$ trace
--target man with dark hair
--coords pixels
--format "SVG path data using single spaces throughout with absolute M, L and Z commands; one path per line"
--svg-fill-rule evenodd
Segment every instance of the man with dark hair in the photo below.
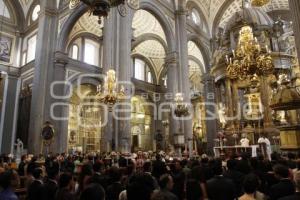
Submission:
M 280 198 L 280 200 L 299 200 L 300 198 L 300 171 L 299 171 L 295 173 L 294 176 L 294 180 L 296 188 L 296 193 L 293 195 L 288 196 L 283 198 Z
M 59 172 L 59 165 L 57 161 L 53 158 L 48 158 L 46 161 L 46 169 L 47 175 L 46 179 L 44 183 L 43 192 L 43 200 L 53 200 L 57 191 L 58 187 L 57 181 Z
M 127 200 L 150 200 L 152 194 L 154 189 L 155 189 L 154 186 L 153 179 L 147 174 L 143 173 L 141 174 L 136 174 L 132 176 L 129 180 L 129 183 L 126 190 L 127 196 Z
M 174 183 L 172 178 L 169 174 L 165 174 L 161 176 L 159 180 L 160 191 L 157 193 L 162 193 L 163 195 L 163 196 L 167 197 L 168 200 L 178 200 L 178 198 L 171 192 L 170 191 L 172 190 Z
M 228 170 L 223 173 L 224 177 L 225 177 L 233 181 L 236 187 L 237 191 L 236 191 L 238 196 L 242 195 L 242 184 L 244 176 L 244 174 L 236 170 L 237 164 L 237 160 L 233 159 L 231 159 L 227 161 L 227 166 Z
M 33 170 L 32 175 L 34 179 L 32 183 L 29 185 L 27 193 L 27 199 L 30 200 L 39 200 L 43 199 L 43 175 L 42 177 L 43 172 L 41 168 L 37 168 Z
M 258 199 L 264 199 L 264 195 L 261 193 L 257 192 L 257 190 L 259 186 L 259 181 L 258 177 L 254 174 L 250 174 L 246 176 L 243 182 L 243 185 L 244 195 L 243 195 L 238 199 L 241 200 Z
M 0 195 L 0 199 L 7 200 L 18 200 L 18 198 L 14 192 L 14 188 L 15 189 L 19 186 L 20 182 L 17 172 L 16 172 L 12 170 L 8 170 L 8 171 L 1 173 L 0 174 L 0 189 L 1 187 Z
M 220 160 L 216 160 L 214 164 L 212 169 L 214 173 L 215 176 L 209 180 L 208 179 L 207 186 L 208 198 L 211 200 L 234 200 L 236 196 L 236 191 L 234 183 L 229 179 L 223 176 L 222 173 L 223 173 L 222 166 L 222 161 Z
M 269 195 L 271 200 L 276 200 L 282 197 L 293 195 L 295 191 L 293 183 L 290 179 L 289 181 L 289 170 L 286 166 L 278 164 L 274 166 L 273 170 L 277 179 L 279 180 L 279 183 L 276 184 L 271 187 L 269 193 L 270 191 Z
M 112 167 L 109 171 L 109 175 L 112 184 L 108 186 L 106 192 L 107 190 L 107 199 L 112 200 L 118 200 L 120 194 L 124 189 L 121 183 L 121 179 L 122 175 L 121 170 L 116 167 Z
M 80 196 L 80 200 L 105 200 L 105 192 L 103 188 L 103 187 L 98 184 L 90 184 L 85 188 Z M 108 198 L 106 198 L 110 200 L 112 199 Z
M 64 173 L 60 175 L 58 183 L 58 191 L 57 191 L 55 200 L 75 200 L 75 196 L 72 192 L 74 188 L 73 178 L 72 175 L 71 175 L 67 173 Z
M 109 178 L 104 172 L 104 163 L 100 161 L 96 161 L 93 166 L 93 170 L 94 172 L 92 176 L 89 181 L 91 183 L 96 183 L 101 185 L 104 189 L 105 190 L 107 189 L 109 182 Z
M 162 174 L 166 173 L 167 172 L 166 165 L 161 159 L 161 157 L 158 153 L 156 156 L 156 160 L 154 162 L 153 160 L 152 167 L 152 175 L 158 180 Z

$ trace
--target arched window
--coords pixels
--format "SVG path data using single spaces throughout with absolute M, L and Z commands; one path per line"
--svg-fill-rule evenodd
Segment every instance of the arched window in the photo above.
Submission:
M 38 19 L 40 10 L 40 5 L 36 5 L 33 10 L 32 15 L 31 17 L 32 21 L 36 21 Z
M 201 21 L 201 19 L 199 13 L 196 9 L 192 9 L 191 16 L 192 21 L 196 24 L 199 25 L 200 25 Z
M 135 58 L 133 61 L 134 65 L 134 78 L 140 80 L 145 81 L 149 83 L 153 83 L 153 77 L 149 67 L 148 66 L 143 60 Z
M 96 42 L 90 39 L 85 39 L 84 48 L 84 61 L 85 63 L 97 66 L 99 65 L 99 50 L 100 46 L 99 43 Z
M 74 44 L 72 47 L 72 56 L 71 54 L 72 59 L 78 60 L 79 56 L 79 49 L 78 45 Z
M 167 75 L 162 79 L 163 81 L 163 83 L 166 88 L 167 86 L 167 79 L 168 79 Z
M 0 15 L 6 17 L 6 18 L 10 18 L 10 14 L 8 9 L 3 0 L 0 0 L 0 6 L 1 10 L 0 8 L 1 12 Z
M 34 60 L 35 58 L 36 49 L 37 35 L 33 35 L 35 36 L 30 37 L 27 42 L 27 56 L 26 63 L 28 63 Z

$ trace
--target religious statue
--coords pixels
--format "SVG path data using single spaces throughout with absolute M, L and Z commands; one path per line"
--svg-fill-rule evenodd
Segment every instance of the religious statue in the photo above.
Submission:
M 113 94 L 114 90 L 115 92 L 116 82 L 116 78 L 115 71 L 113 70 L 109 70 L 107 73 L 106 81 L 107 85 L 107 88 L 105 88 L 109 94 Z
M 15 144 L 16 148 L 16 152 L 17 158 L 20 158 L 23 153 L 23 150 L 24 146 L 22 141 L 18 138 L 16 143 Z
M 224 105 L 221 103 L 219 105 L 218 113 L 219 121 L 221 124 L 222 128 L 225 128 L 226 122 L 226 115 L 225 115 L 226 113 Z

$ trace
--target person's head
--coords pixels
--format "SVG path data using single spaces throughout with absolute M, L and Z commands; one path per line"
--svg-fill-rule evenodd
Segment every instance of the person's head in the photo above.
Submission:
M 39 180 L 43 178 L 43 172 L 41 168 L 35 168 L 32 173 L 32 175 L 34 178 L 35 179 Z
M 98 161 L 94 163 L 93 168 L 94 172 L 102 172 L 102 171 L 104 167 L 103 168 L 103 163 L 99 161 Z
M 127 194 L 127 200 L 135 200 L 139 199 L 146 200 L 150 200 L 152 194 L 155 188 L 155 186 L 153 178 L 148 174 L 143 173 L 141 174 L 136 174 L 132 176 L 129 180 L 129 183 L 127 189 L 126 188 Z
M 162 190 L 170 190 L 168 191 L 172 190 L 174 184 L 173 179 L 169 174 L 165 174 L 161 176 L 159 180 L 159 185 Z
M 0 187 L 4 189 L 11 188 L 17 188 L 20 184 L 20 180 L 18 174 L 13 170 L 9 170 L 7 171 L 6 171 L 0 174 Z
M 294 175 L 294 180 L 296 188 L 296 191 L 299 192 L 300 192 L 300 171 L 297 171 Z
M 143 165 L 143 171 L 146 172 L 151 172 L 151 162 L 145 162 Z
M 254 174 L 250 174 L 248 175 L 244 178 L 243 185 L 244 192 L 247 194 L 251 194 L 255 193 L 258 187 L 259 183 L 257 176 Z
M 231 159 L 227 161 L 227 166 L 228 170 L 235 170 L 237 165 L 237 161 L 235 159 Z
M 62 173 L 64 174 L 61 174 L 59 178 L 58 185 L 60 189 L 66 188 L 70 190 L 71 191 L 73 187 L 73 178 L 71 174 L 67 173 Z
M 275 175 L 278 179 L 287 178 L 289 177 L 289 171 L 288 167 L 285 166 L 280 164 L 278 164 L 274 166 L 273 170 L 275 174 Z
M 182 168 L 181 162 L 179 160 L 175 160 L 175 170 L 181 170 Z
M 91 183 L 93 184 L 88 185 L 83 191 L 80 196 L 80 200 L 104 200 L 105 198 L 105 192 L 102 186 L 99 184 Z
M 213 164 L 212 167 L 212 168 L 214 175 L 222 175 L 223 171 L 222 165 L 222 161 L 220 159 L 216 159 Z
M 121 169 L 119 169 L 116 167 L 111 167 L 109 170 L 109 176 L 112 182 L 117 182 L 121 180 L 122 174 L 120 170 Z
M 59 173 L 59 166 L 58 162 L 54 160 L 50 160 L 46 167 L 46 170 L 48 178 L 53 179 L 57 179 L 57 177 Z

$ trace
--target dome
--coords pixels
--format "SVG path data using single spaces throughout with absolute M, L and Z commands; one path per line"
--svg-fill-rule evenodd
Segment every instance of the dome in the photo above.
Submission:
M 244 22 L 250 25 L 254 25 L 267 26 L 269 27 L 274 25 L 273 24 L 274 22 L 270 16 L 259 8 L 250 7 L 248 8 L 243 8 L 245 9 L 238 12 L 237 12 L 229 19 L 226 25 L 226 30 L 230 30 L 236 26 L 241 24 L 241 22 Z

